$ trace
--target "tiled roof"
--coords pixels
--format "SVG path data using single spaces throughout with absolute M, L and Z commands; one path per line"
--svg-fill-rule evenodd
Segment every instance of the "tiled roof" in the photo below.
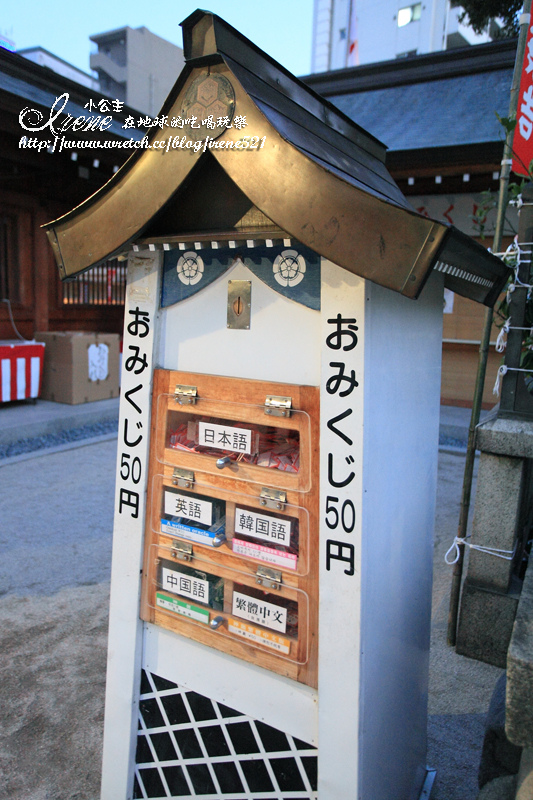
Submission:
M 387 145 L 390 150 L 405 150 L 452 146 L 503 140 L 504 131 L 496 115 L 507 116 L 512 75 L 512 70 L 504 69 L 497 71 L 447 78 L 416 84 L 383 88 L 350 94 L 335 95 L 328 97 L 344 113 Z

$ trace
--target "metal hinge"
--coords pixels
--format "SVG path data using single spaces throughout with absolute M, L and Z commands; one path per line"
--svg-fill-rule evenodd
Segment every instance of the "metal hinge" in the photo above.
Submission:
M 281 588 L 282 578 L 282 573 L 279 571 L 268 568 L 268 567 L 261 566 L 257 568 L 256 575 L 256 582 L 264 587 L 277 590 Z
M 262 488 L 260 494 L 260 505 L 266 507 L 278 510 L 279 511 L 283 510 L 287 501 L 287 495 L 285 491 L 278 490 L 270 488 Z
M 173 540 L 171 553 L 172 557 L 186 561 L 191 561 L 193 556 L 193 547 L 191 543 L 178 540 Z
M 181 468 L 174 468 L 172 478 L 172 484 L 180 487 L 190 489 L 193 487 L 195 480 L 194 471 Z
M 266 396 L 264 408 L 266 414 L 273 416 L 291 417 L 292 398 L 280 396 Z
M 178 404 L 185 405 L 196 404 L 197 398 L 197 387 L 193 386 L 180 385 L 176 385 L 174 394 L 175 400 Z

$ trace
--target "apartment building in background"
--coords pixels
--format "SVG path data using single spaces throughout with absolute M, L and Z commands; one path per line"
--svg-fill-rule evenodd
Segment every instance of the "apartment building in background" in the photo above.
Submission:
M 154 117 L 160 109 L 184 64 L 183 52 L 181 48 L 154 34 L 145 27 L 133 28 L 126 26 L 118 29 L 91 36 L 90 40 L 97 46 L 97 51 L 90 54 L 90 67 L 97 73 L 102 93 L 125 102 L 129 106 Z
M 95 91 L 99 91 L 99 85 L 97 79 L 93 76 L 88 74 L 61 58 L 57 56 L 41 46 L 36 46 L 15 51 L 20 55 L 29 60 L 43 67 L 51 70 L 57 74 Z
M 353 66 L 488 42 L 494 38 L 497 28 L 495 22 L 490 30 L 479 36 L 470 28 L 458 20 L 463 8 L 451 0 L 427 0 L 413 3 L 408 0 L 314 0 L 312 60 L 312 73 L 323 72 Z

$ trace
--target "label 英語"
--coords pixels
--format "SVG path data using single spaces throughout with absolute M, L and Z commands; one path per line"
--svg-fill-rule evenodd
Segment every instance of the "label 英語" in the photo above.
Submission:
M 207 525 L 212 525 L 213 509 L 213 503 L 203 500 L 191 495 L 186 495 L 170 491 L 164 491 L 164 513 L 172 516 L 184 518 Z

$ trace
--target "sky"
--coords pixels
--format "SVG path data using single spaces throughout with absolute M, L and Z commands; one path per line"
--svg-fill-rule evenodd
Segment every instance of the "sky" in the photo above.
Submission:
M 17 50 L 38 45 L 89 73 L 89 53 L 97 47 L 88 39 L 91 35 L 126 26 L 135 27 L 145 26 L 154 33 L 180 46 L 182 42 L 180 23 L 199 7 L 217 14 L 296 75 L 309 74 L 311 67 L 311 47 L 313 0 L 268 0 L 264 2 L 236 0 L 205 0 L 200 5 L 198 0 L 158 0 L 150 3 L 138 0 L 24 0 L 3 0 L 0 13 L 0 33 L 13 41 Z

